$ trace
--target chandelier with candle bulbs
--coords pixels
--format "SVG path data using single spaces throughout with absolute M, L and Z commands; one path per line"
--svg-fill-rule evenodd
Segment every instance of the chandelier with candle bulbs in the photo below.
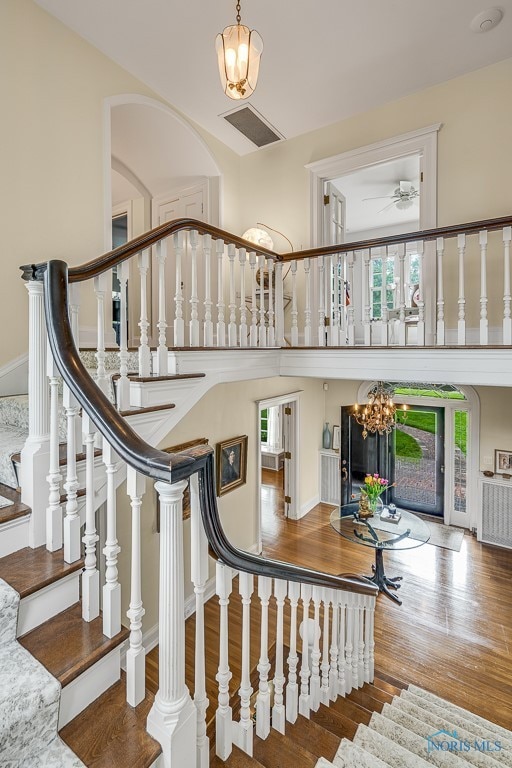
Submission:
M 395 415 L 397 407 L 393 400 L 393 393 L 385 388 L 383 382 L 379 382 L 368 392 L 368 403 L 361 406 L 356 403 L 353 407 L 353 416 L 356 422 L 363 427 L 362 437 L 366 440 L 368 433 L 389 434 L 394 429 L 395 423 Z M 402 405 L 401 408 L 405 411 L 408 406 Z
M 227 27 L 216 37 L 216 47 L 220 77 L 224 93 L 233 100 L 240 100 L 248 98 L 255 91 L 259 72 L 260 59 L 263 48 L 262 38 L 256 30 L 251 30 L 241 23 L 241 9 L 240 0 L 237 1 L 236 8 L 236 24 Z

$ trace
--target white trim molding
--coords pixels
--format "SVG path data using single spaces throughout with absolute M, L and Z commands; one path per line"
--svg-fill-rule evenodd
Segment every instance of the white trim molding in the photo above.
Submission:
M 0 367 L 0 396 L 8 396 L 28 393 L 28 351 L 8 363 Z

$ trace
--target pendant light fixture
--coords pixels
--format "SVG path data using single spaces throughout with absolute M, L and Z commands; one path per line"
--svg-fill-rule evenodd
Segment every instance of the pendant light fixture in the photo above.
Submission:
M 236 25 L 229 26 L 216 36 L 216 48 L 221 81 L 224 92 L 228 97 L 234 100 L 240 100 L 249 98 L 256 88 L 259 71 L 260 58 L 263 48 L 263 42 L 258 32 L 241 24 L 241 9 L 240 0 L 237 1 L 236 8 Z
M 356 422 L 363 427 L 362 435 L 365 440 L 369 432 L 381 434 L 388 434 L 395 428 L 395 415 L 397 407 L 393 400 L 393 393 L 385 388 L 383 382 L 379 382 L 368 392 L 368 403 L 362 407 L 356 403 L 353 407 L 352 415 Z M 407 408 L 406 404 L 399 407 L 405 412 Z

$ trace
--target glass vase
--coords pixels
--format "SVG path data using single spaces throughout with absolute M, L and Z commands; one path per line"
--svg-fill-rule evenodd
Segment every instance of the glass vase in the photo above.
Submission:
M 323 432 L 323 436 L 322 441 L 324 450 L 325 449 L 330 449 L 331 447 L 331 433 L 328 422 L 326 422 L 325 425 Z

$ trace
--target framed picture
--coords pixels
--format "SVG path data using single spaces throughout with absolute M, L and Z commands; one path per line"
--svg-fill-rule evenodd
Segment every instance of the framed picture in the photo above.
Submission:
M 505 474 L 512 475 L 512 451 L 496 449 L 495 452 L 495 473 L 504 475 Z
M 216 444 L 216 465 L 217 495 L 221 496 L 246 483 L 247 461 L 247 454 L 248 436 L 239 436 Z
M 208 439 L 203 437 L 162 449 L 165 453 L 177 453 L 200 445 L 204 445 L 208 444 Z M 190 480 L 188 480 L 183 496 L 183 520 L 189 519 L 191 515 L 190 488 Z M 160 503 L 158 494 L 156 494 L 156 529 L 157 533 L 160 533 Z
M 332 446 L 333 450 L 338 451 L 340 450 L 340 426 L 333 426 L 333 433 Z

